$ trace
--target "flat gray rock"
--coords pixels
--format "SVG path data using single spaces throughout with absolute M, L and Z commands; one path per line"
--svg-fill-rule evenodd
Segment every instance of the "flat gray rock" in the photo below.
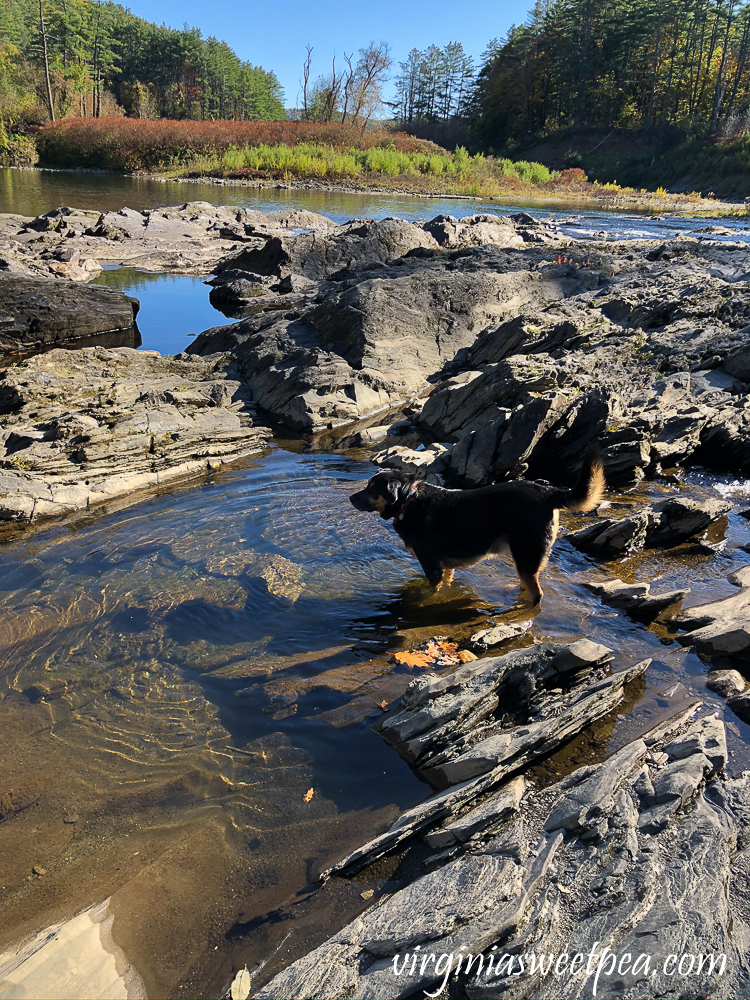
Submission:
M 242 457 L 261 452 L 271 433 L 255 423 L 255 409 L 241 381 L 226 359 L 213 360 L 164 358 L 154 352 L 127 349 L 86 348 L 75 351 L 55 350 L 0 370 L 0 407 L 5 411 L 0 429 L 3 459 L 0 463 L 0 521 L 28 521 L 65 514 L 118 497 L 131 495 L 187 476 L 197 476 Z
M 659 594 L 652 594 L 650 584 L 627 584 L 618 579 L 604 583 L 585 581 L 584 586 L 601 597 L 605 603 L 624 609 L 634 616 L 649 619 L 655 618 L 667 609 L 682 600 L 690 592 L 689 588 L 663 592 Z

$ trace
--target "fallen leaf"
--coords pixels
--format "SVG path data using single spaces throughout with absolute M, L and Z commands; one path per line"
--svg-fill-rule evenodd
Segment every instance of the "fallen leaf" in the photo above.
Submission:
M 411 651 L 406 651 L 398 653 L 393 653 L 396 662 L 409 668 L 413 669 L 417 667 L 422 668 L 428 667 L 431 663 L 431 659 L 427 652 Z
M 419 668 L 426 668 L 430 666 L 446 666 L 455 665 L 460 662 L 457 643 L 447 641 L 442 637 L 436 637 L 425 642 L 415 649 L 392 654 L 396 662 L 410 669 Z
M 246 967 L 238 972 L 231 985 L 230 993 L 232 1000 L 245 1000 L 249 997 L 251 986 L 251 977 Z
M 314 789 L 311 787 L 303 797 L 303 801 L 307 803 L 308 802 L 313 798 L 314 793 Z
M 388 702 L 384 699 L 381 701 L 376 703 L 379 708 L 383 711 L 385 712 L 386 711 L 388 706 Z
M 263 751 L 261 751 L 261 756 L 263 761 L 266 762 L 267 762 L 268 759 L 266 753 Z
M 477 660 L 478 658 L 474 653 L 468 650 L 461 650 L 457 653 L 459 660 L 463 663 L 465 663 Z

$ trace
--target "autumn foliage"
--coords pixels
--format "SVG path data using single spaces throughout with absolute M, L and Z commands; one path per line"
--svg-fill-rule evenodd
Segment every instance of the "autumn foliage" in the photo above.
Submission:
M 386 148 L 409 154 L 414 153 L 428 155 L 443 152 L 436 144 L 401 133 L 363 131 L 356 126 L 327 123 L 280 121 L 275 122 L 222 120 L 214 121 L 112 118 L 73 118 L 49 124 L 41 130 L 37 142 L 41 164 L 63 168 L 79 168 L 84 167 L 122 171 L 156 170 L 187 163 L 192 157 L 220 155 L 231 148 L 307 144 L 326 146 L 336 150 Z

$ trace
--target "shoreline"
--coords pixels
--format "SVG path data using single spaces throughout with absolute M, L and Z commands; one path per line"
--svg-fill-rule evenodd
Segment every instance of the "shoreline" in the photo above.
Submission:
M 647 215 L 665 214 L 699 218 L 717 218 L 742 216 L 746 214 L 744 203 L 711 199 L 707 199 L 687 205 L 676 202 L 680 195 L 659 196 L 654 192 L 632 197 L 619 195 L 612 199 L 596 197 L 583 191 L 567 196 L 558 191 L 541 193 L 534 190 L 505 195 L 477 195 L 435 191 L 416 191 L 401 187 L 366 186 L 349 183 L 319 181 L 313 178 L 284 181 L 278 179 L 225 177 L 212 174 L 189 176 L 142 171 L 124 172 L 90 168 L 65 168 L 30 165 L 8 165 L 9 170 L 30 170 L 51 173 L 118 177 L 167 183 L 209 184 L 218 187 L 230 187 L 277 191 L 315 191 L 377 197 L 388 196 L 438 201 L 443 200 L 480 204 L 493 203 L 499 206 L 554 206 Z

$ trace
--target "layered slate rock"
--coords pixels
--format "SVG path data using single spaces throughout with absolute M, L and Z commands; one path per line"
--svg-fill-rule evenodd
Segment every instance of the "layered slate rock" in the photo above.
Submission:
M 96 337 L 108 337 L 115 343 L 124 346 L 137 346 L 141 343 L 135 322 L 139 303 L 116 289 L 103 286 L 82 286 L 73 282 L 31 277 L 14 273 L 0 273 L 0 354 L 19 354 Z
M 401 701 L 373 726 L 432 784 L 443 790 L 402 814 L 392 827 L 347 857 L 329 871 L 356 871 L 410 838 L 431 828 L 439 821 L 453 820 L 473 808 L 488 792 L 543 757 L 616 708 L 622 700 L 624 686 L 644 675 L 649 660 L 610 674 L 608 669 L 614 654 L 605 647 L 585 639 L 569 643 L 544 643 L 500 656 L 475 660 L 446 673 L 417 678 L 408 686 Z
M 424 837 L 434 847 L 443 847 L 426 874 L 414 876 L 395 893 L 380 900 L 326 942 L 285 969 L 253 995 L 265 998 L 350 998 L 411 997 L 423 990 L 473 998 L 603 996 L 651 997 L 672 995 L 676 971 L 665 965 L 671 955 L 700 955 L 706 959 L 683 971 L 682 995 L 742 996 L 746 978 L 744 957 L 750 940 L 750 929 L 745 902 L 750 876 L 743 859 L 750 808 L 750 781 L 746 774 L 729 780 L 723 774 L 727 753 L 723 722 L 710 714 L 694 718 L 695 704 L 619 749 L 605 761 L 582 768 L 542 789 L 529 789 L 516 777 L 456 820 L 447 820 Z M 624 965 L 608 961 L 610 953 L 632 956 Z M 565 956 L 554 974 L 545 958 Z M 488 826 L 476 821 L 481 812 L 492 818 Z
M 586 639 L 570 644 L 544 643 L 496 657 L 469 662 L 453 673 L 416 679 L 406 690 L 400 707 L 379 720 L 375 728 L 434 785 L 440 787 L 461 782 L 479 775 L 511 773 L 541 753 L 549 752 L 585 725 L 606 714 L 619 703 L 624 685 L 645 672 L 647 661 L 612 675 L 604 669 L 612 660 L 612 651 Z
M 0 224 L 0 268 L 39 276 L 67 278 L 87 282 L 99 272 L 101 263 L 118 264 L 156 271 L 204 275 L 242 245 L 263 248 L 267 239 L 305 230 L 325 231 L 335 226 L 330 219 L 307 211 L 288 210 L 266 213 L 201 202 L 190 202 L 183 205 L 150 210 L 136 211 L 128 208 L 104 213 L 67 207 L 57 208 L 34 219 L 4 215 L 5 224 Z
M 700 652 L 712 655 L 741 655 L 750 650 L 750 582 L 745 574 L 731 574 L 728 581 L 739 587 L 736 593 L 721 599 L 684 609 L 672 618 L 671 623 L 681 629 L 688 633 L 677 637 L 683 645 L 695 645 Z
M 330 226 L 327 231 L 285 236 L 272 236 L 263 246 L 244 249 L 228 258 L 217 267 L 217 273 L 229 269 L 246 271 L 259 276 L 281 278 L 293 275 L 317 282 L 332 277 L 338 272 L 390 262 L 409 254 L 434 251 L 438 248 L 451 249 L 478 246 L 490 246 L 500 248 L 522 248 L 528 244 L 558 243 L 562 234 L 552 225 L 538 222 L 526 215 L 503 217 L 486 214 L 478 214 L 459 220 L 451 216 L 439 216 L 421 226 L 396 218 L 352 220 L 340 226 Z
M 266 240 L 262 246 L 245 249 L 225 259 L 217 268 L 218 273 L 228 269 L 245 271 L 258 275 L 280 279 L 289 274 L 300 275 L 311 280 L 320 281 L 330 277 L 340 270 L 362 264 L 385 263 L 401 257 L 409 251 L 418 248 L 435 249 L 435 240 L 419 226 L 394 218 L 381 220 L 354 220 L 325 233 L 309 233 L 296 236 L 274 236 Z
M 234 353 L 259 405 L 280 422 L 300 431 L 316 432 L 373 419 L 411 401 L 429 388 L 428 378 L 476 338 L 481 329 L 531 303 L 564 298 L 585 286 L 586 278 L 553 268 L 530 270 L 528 257 L 483 247 L 445 254 L 406 256 L 391 264 L 370 264 L 343 274 L 285 309 L 281 304 L 272 310 L 230 326 L 204 332 L 190 345 L 189 352 L 205 355 L 226 351 Z
M 605 603 L 622 608 L 635 617 L 651 620 L 678 603 L 690 592 L 689 588 L 666 591 L 659 594 L 651 593 L 651 585 L 647 583 L 637 584 L 627 584 L 618 578 L 604 583 L 596 582 L 585 582 L 584 586 L 600 596 Z
M 227 360 L 175 359 L 130 349 L 85 348 L 74 352 L 54 350 L 0 371 L 0 521 L 26 521 L 66 513 L 192 475 L 197 475 L 228 462 L 260 452 L 271 433 L 254 422 L 255 411 L 245 387 Z
M 578 548 L 602 558 L 615 558 L 633 553 L 642 549 L 655 547 L 668 548 L 690 540 L 702 538 L 709 526 L 724 516 L 731 508 L 731 504 L 718 498 L 706 498 L 699 501 L 681 497 L 671 497 L 640 509 L 634 514 L 622 519 L 600 518 L 590 525 L 566 536 L 571 543 Z

